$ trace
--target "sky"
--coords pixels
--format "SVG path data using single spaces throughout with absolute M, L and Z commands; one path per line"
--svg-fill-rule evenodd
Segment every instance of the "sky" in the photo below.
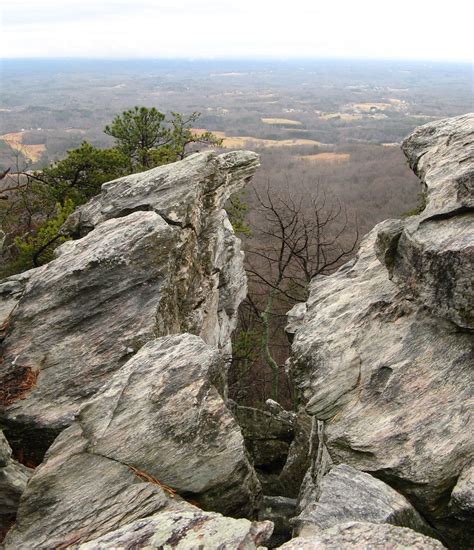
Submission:
M 474 4 L 471 0 L 352 0 L 159 0 L 0 0 L 0 55 L 4 58 L 42 57 L 121 58 L 274 58 L 278 59 L 301 58 L 350 58 L 472 61 L 474 54 L 473 24 Z

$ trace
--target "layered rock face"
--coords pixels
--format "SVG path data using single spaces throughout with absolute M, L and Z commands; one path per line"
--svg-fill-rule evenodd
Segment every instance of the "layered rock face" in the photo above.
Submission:
M 250 152 L 236 152 L 218 156 L 213 153 L 196 154 L 183 161 L 117 180 L 104 185 L 101 194 L 79 209 L 66 223 L 68 232 L 82 238 L 67 242 L 57 250 L 57 258 L 47 265 L 4 281 L 0 286 L 0 312 L 5 330 L 1 351 L 3 361 L 0 365 L 0 415 L 12 444 L 27 451 L 30 446 L 41 456 L 57 434 L 72 422 L 81 405 L 95 395 L 117 370 L 147 342 L 163 335 L 187 332 L 201 336 L 206 342 L 230 353 L 230 334 L 235 326 L 237 309 L 247 290 L 240 241 L 235 237 L 223 207 L 229 195 L 243 187 L 258 165 L 258 156 Z
M 254 516 L 260 491 L 258 480 L 247 458 L 241 432 L 219 393 L 222 383 L 222 354 L 196 336 L 184 334 L 160 338 L 146 344 L 79 413 L 73 425 L 61 433 L 47 453 L 44 461 L 36 470 L 21 500 L 16 524 L 6 539 L 5 548 L 26 547 L 31 540 L 40 548 L 61 547 L 99 537 L 136 520 L 157 512 L 196 511 L 183 497 L 208 510 L 215 510 L 235 516 Z
M 425 186 L 426 207 L 419 215 L 379 224 L 362 242 L 357 258 L 329 277 L 318 277 L 312 283 L 306 308 L 299 307 L 291 317 L 291 330 L 294 334 L 292 372 L 308 413 L 324 423 L 324 444 L 332 460 L 375 476 L 406 497 L 437 532 L 439 537 L 453 548 L 470 548 L 474 543 L 473 525 L 474 511 L 472 467 L 474 448 L 472 415 L 473 403 L 473 291 L 474 227 L 473 196 L 474 174 L 474 114 L 421 126 L 403 143 L 403 150 Z M 323 520 L 326 508 L 322 501 L 313 510 L 319 521 Z M 318 477 L 315 499 L 321 498 L 322 484 Z M 313 464 L 315 475 L 320 471 L 319 464 Z
M 141 547 L 146 540 L 153 546 L 191 547 L 199 541 L 210 547 L 255 548 L 271 536 L 273 524 L 226 517 L 215 511 L 237 517 L 256 517 L 262 489 L 246 452 L 241 430 L 226 404 L 226 378 L 231 332 L 235 325 L 237 308 L 246 291 L 242 252 L 223 207 L 228 196 L 243 186 L 258 166 L 258 156 L 247 151 L 216 156 L 213 152 L 194 155 L 184 161 L 104 184 L 102 194 L 70 216 L 65 229 L 77 238 L 59 247 L 56 259 L 41 268 L 1 281 L 2 361 L 0 365 L 1 423 L 17 457 L 26 462 L 39 463 L 25 489 L 29 470 L 11 460 L 10 451 L 0 461 L 0 483 L 12 492 L 8 521 L 17 517 L 4 542 L 6 548 Z

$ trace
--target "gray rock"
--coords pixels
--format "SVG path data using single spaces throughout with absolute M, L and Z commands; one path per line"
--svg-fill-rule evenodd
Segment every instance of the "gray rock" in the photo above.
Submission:
M 185 334 L 160 338 L 146 345 L 120 369 L 99 394 L 82 408 L 75 423 L 60 434 L 33 475 L 21 501 L 16 524 L 6 539 L 6 549 L 22 548 L 34 541 L 35 548 L 66 546 L 95 539 L 136 520 L 160 512 L 189 510 L 190 505 L 180 497 L 186 497 L 206 508 L 240 516 L 253 514 L 257 509 L 260 488 L 254 472 L 247 459 L 241 433 L 233 417 L 227 409 L 218 390 L 222 388 L 222 354 L 195 336 Z
M 296 416 L 294 432 L 294 437 L 290 445 L 286 461 L 284 466 L 279 476 L 279 482 L 282 494 L 292 498 L 297 498 L 305 475 L 310 465 L 310 447 L 311 419 L 303 410 L 299 410 Z
M 31 474 L 31 470 L 20 464 L 12 458 L 12 452 L 10 447 L 2 432 L 0 430 L 0 544 L 7 531 L 13 523 L 15 519 L 20 498 L 26 487 L 27 482 Z
M 459 477 L 455 486 L 451 493 L 451 498 L 449 504 L 449 506 L 457 516 L 464 516 L 466 519 L 474 515 L 474 463 L 472 463 L 465 468 Z
M 430 309 L 434 315 L 450 320 L 461 328 L 474 329 L 474 294 L 472 290 L 472 274 L 474 270 L 474 210 L 451 215 L 413 218 L 407 221 L 398 241 L 389 272 L 392 278 L 407 294 L 411 294 L 421 303 Z
M 295 415 L 286 411 L 276 404 L 271 406 L 274 412 L 250 407 L 238 406 L 233 410 L 245 439 L 245 443 L 257 471 L 264 493 L 270 495 L 284 495 L 279 476 L 287 460 L 291 442 L 294 436 L 295 422 Z
M 235 519 L 227 518 L 215 513 L 207 513 L 197 509 L 177 512 L 162 512 L 148 518 L 136 521 L 104 536 L 76 547 L 80 550 L 109 550 L 140 548 L 154 549 L 171 548 L 186 550 L 197 548 L 204 550 L 214 550 L 218 548 L 224 550 L 233 550 L 237 548 L 244 550 L 252 550 L 258 548 L 269 539 L 272 531 L 272 526 L 271 522 L 252 523 L 245 519 Z
M 219 211 L 231 195 L 243 187 L 252 176 L 259 165 L 259 155 L 249 151 L 238 151 L 230 152 L 217 156 L 212 150 L 191 155 L 184 160 L 121 178 L 104 184 L 101 193 L 72 214 L 66 223 L 68 231 L 83 235 L 105 220 L 122 217 L 136 211 L 153 211 L 173 225 L 181 227 L 190 226 L 200 235 L 212 220 L 207 219 L 206 213 Z
M 128 465 L 87 452 L 87 441 L 83 436 L 79 425 L 73 425 L 61 433 L 47 453 L 45 460 L 35 471 L 20 502 L 16 523 L 5 538 L 5 549 L 16 550 L 20 548 L 42 549 L 64 547 L 100 536 L 123 525 L 162 510 L 179 509 L 188 504 L 170 496 L 157 484 L 149 483 L 134 473 Z
M 298 303 L 293 306 L 291 310 L 287 312 L 287 324 L 285 328 L 285 332 L 291 344 L 292 340 L 293 342 L 294 335 L 302 323 L 303 323 L 306 312 L 306 303 Z
M 81 405 L 94 396 L 122 365 L 148 341 L 162 335 L 185 332 L 199 335 L 207 342 L 229 352 L 231 332 L 235 326 L 237 307 L 247 292 L 240 245 L 222 208 L 227 197 L 246 183 L 258 165 L 258 155 L 243 151 L 218 156 L 214 153 L 196 154 L 184 161 L 104 184 L 101 195 L 79 209 L 66 224 L 69 231 L 84 236 L 78 240 L 66 242 L 57 251 L 57 258 L 50 263 L 30 272 L 19 301 L 18 294 L 7 300 L 4 310 L 9 317 L 9 329 L 0 351 L 5 360 L 0 366 L 0 418 L 4 420 L 7 437 L 17 445 L 34 446 L 41 456 L 57 434 L 72 422 Z M 2 289 L 18 284 L 17 277 L 2 282 Z
M 445 548 L 439 541 L 415 532 L 410 529 L 386 524 L 378 524 L 358 522 L 351 522 L 336 526 L 308 538 L 304 537 L 297 537 L 279 547 L 283 550 L 381 550 L 441 550 Z
M 427 196 L 427 205 L 423 214 L 428 215 L 451 212 L 465 208 L 474 208 L 474 177 L 472 160 L 474 155 L 474 113 L 469 113 L 464 115 L 432 122 L 417 128 L 402 142 L 402 149 L 411 167 L 424 184 Z
M 474 329 L 474 294 L 472 290 L 472 274 L 474 270 L 474 113 L 429 124 L 419 128 L 405 140 L 402 147 L 409 160 L 411 166 L 424 183 L 426 198 L 426 207 L 420 215 L 408 218 L 397 226 L 391 225 L 392 236 L 387 231 L 379 232 L 377 248 L 384 251 L 385 263 L 393 280 L 438 316 L 449 319 L 460 327 Z
M 28 272 L 13 276 L 3 281 L 0 281 L 0 343 L 2 342 L 9 328 L 11 317 L 17 306 L 24 291 L 26 283 L 32 271 L 28 271 Z
M 326 422 L 326 446 L 335 463 L 346 463 L 358 469 L 372 472 L 403 494 L 440 530 L 456 528 L 461 536 L 470 536 L 466 525 L 460 526 L 457 518 L 448 511 L 446 497 L 452 491 L 458 477 L 468 465 L 473 454 L 472 427 L 468 404 L 472 402 L 472 336 L 432 317 L 427 310 L 406 299 L 396 286 L 387 278 L 385 269 L 374 256 L 373 248 L 377 227 L 361 245 L 356 264 L 324 279 L 313 280 L 305 323 L 297 333 L 293 346 L 292 371 L 309 413 Z
M 329 277 L 316 277 L 311 284 L 306 315 L 294 337 L 291 369 L 295 383 L 308 413 L 326 422 L 325 437 L 328 452 L 335 463 L 345 463 L 357 469 L 373 473 L 406 497 L 425 518 L 455 547 L 470 547 L 474 543 L 473 516 L 460 513 L 455 492 L 450 506 L 450 496 L 458 481 L 470 467 L 474 453 L 472 414 L 473 400 L 473 334 L 458 328 L 466 319 L 461 306 L 472 302 L 472 288 L 463 285 L 467 263 L 449 252 L 455 246 L 467 259 L 473 250 L 466 237 L 468 198 L 456 184 L 448 175 L 461 159 L 463 177 L 472 170 L 473 161 L 462 156 L 458 143 L 467 143 L 466 125 L 470 128 L 473 117 L 461 117 L 445 123 L 453 136 L 450 142 L 438 122 L 431 130 L 426 125 L 419 135 L 424 135 L 426 152 L 418 163 L 429 177 L 428 207 L 420 216 L 431 216 L 406 221 L 401 234 L 392 221 L 381 223 L 362 242 L 357 258 Z M 423 290 L 432 276 L 425 268 L 430 262 L 413 265 L 412 287 L 395 276 L 390 281 L 386 266 L 378 261 L 375 249 L 382 260 L 389 257 L 395 274 L 402 257 L 407 265 L 416 256 L 409 251 L 407 237 L 416 223 L 420 227 L 414 234 L 424 245 L 432 241 L 433 255 L 452 263 L 453 284 L 461 294 L 442 287 L 447 283 L 440 278 L 433 283 L 441 290 Z M 436 218 L 434 207 L 446 210 L 461 202 L 464 210 L 452 210 L 452 216 Z M 428 147 L 430 131 L 437 138 L 432 148 Z M 454 162 L 449 161 L 449 141 L 454 148 Z M 399 242 L 385 255 L 390 246 L 390 235 Z M 461 482 L 458 494 L 470 494 Z M 449 294 L 452 299 L 449 307 L 443 297 Z M 441 299 L 429 298 L 432 291 Z
M 351 521 L 374 523 L 385 523 L 410 528 L 416 531 L 429 536 L 435 536 L 432 530 L 408 501 L 408 500 L 383 482 L 368 474 L 346 465 L 342 464 L 333 467 L 322 479 L 321 484 L 318 490 L 319 495 L 314 495 L 314 500 L 310 501 L 295 521 L 297 535 L 305 536 Z
M 291 441 L 294 435 L 294 417 L 278 415 L 268 411 L 251 407 L 239 406 L 235 409 L 235 414 L 243 434 L 245 438 L 256 440 L 275 440 Z

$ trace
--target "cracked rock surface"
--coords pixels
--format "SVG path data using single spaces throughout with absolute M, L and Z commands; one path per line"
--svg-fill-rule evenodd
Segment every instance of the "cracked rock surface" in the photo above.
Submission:
M 470 548 L 474 544 L 472 482 L 474 448 L 473 431 L 473 335 L 470 329 L 473 302 L 472 265 L 474 250 L 474 215 L 472 210 L 474 114 L 420 126 L 404 143 L 403 148 L 411 164 L 427 188 L 426 209 L 418 215 L 402 220 L 382 222 L 363 240 L 357 257 L 329 277 L 316 277 L 312 282 L 304 316 L 290 327 L 294 335 L 291 368 L 306 411 L 324 423 L 324 442 L 332 460 L 375 475 L 407 498 L 446 542 L 454 548 Z
M 126 524 L 158 512 L 187 511 L 191 506 L 180 497 L 188 498 L 206 510 L 215 510 L 235 516 L 252 516 L 257 508 L 260 489 L 255 473 L 247 458 L 241 432 L 234 418 L 227 409 L 219 392 L 223 385 L 221 352 L 205 343 L 197 336 L 185 334 L 160 338 L 145 345 L 79 413 L 76 422 L 59 436 L 34 474 L 22 498 L 15 526 L 5 540 L 5 549 L 24 548 L 33 540 L 38 548 L 62 547 L 99 537 Z M 204 520 L 217 522 L 215 528 L 227 519 L 220 517 L 203 515 Z M 248 530 L 251 522 L 236 524 Z M 166 486 L 172 488 L 173 493 L 167 492 Z
M 4 360 L 0 365 L 0 413 L 9 441 L 21 448 L 34 441 L 34 447 L 44 452 L 57 434 L 71 423 L 80 406 L 93 397 L 123 364 L 147 342 L 160 336 L 187 332 L 201 336 L 206 342 L 230 353 L 230 333 L 235 328 L 237 308 L 246 293 L 246 281 L 240 242 L 235 236 L 223 207 L 228 196 L 243 186 L 258 166 L 258 154 L 243 151 L 220 155 L 210 152 L 195 154 L 182 161 L 104 184 L 101 194 L 79 209 L 66 223 L 69 232 L 81 238 L 67 242 L 57 249 L 57 258 L 46 265 L 3 281 L 0 287 L 0 314 L 9 320 L 0 351 Z

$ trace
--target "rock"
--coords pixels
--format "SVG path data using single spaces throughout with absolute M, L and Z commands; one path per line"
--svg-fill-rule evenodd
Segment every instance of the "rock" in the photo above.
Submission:
M 235 519 L 227 518 L 215 513 L 208 513 L 195 509 L 176 512 L 164 512 L 134 522 L 99 538 L 76 547 L 80 550 L 115 550 L 119 548 L 144 548 L 150 549 L 173 548 L 187 550 L 194 548 L 205 550 L 213 550 L 217 548 L 224 550 L 233 550 L 237 548 L 252 550 L 258 548 L 269 539 L 272 531 L 272 526 L 271 522 L 252 523 L 245 519 Z
M 245 438 L 256 440 L 274 440 L 291 441 L 294 435 L 294 416 L 287 417 L 275 414 L 271 412 L 251 407 L 238 406 L 235 411 L 236 417 L 241 428 Z
M 245 443 L 257 471 L 264 493 L 270 495 L 281 495 L 283 490 L 279 476 L 287 460 L 291 442 L 294 436 L 295 415 L 281 409 L 275 402 L 269 406 L 276 412 L 272 412 L 250 407 L 238 406 L 233 410 L 245 439 Z
M 51 548 L 64 547 L 100 536 L 127 523 L 163 510 L 181 508 L 181 502 L 172 498 L 157 484 L 149 483 L 134 473 L 129 466 L 107 458 L 86 452 L 88 443 L 83 436 L 79 425 L 73 425 L 61 433 L 46 454 L 45 460 L 35 471 L 24 493 L 18 510 L 16 524 L 9 532 L 5 540 L 5 549 L 32 548 Z
M 425 125 L 417 129 L 403 143 L 402 147 L 414 171 L 422 180 L 425 186 L 426 206 L 422 214 L 407 219 L 389 240 L 390 262 L 385 262 L 393 280 L 407 292 L 411 293 L 437 316 L 448 319 L 462 328 L 474 329 L 474 294 L 472 290 L 472 275 L 474 267 L 474 113 Z
M 279 496 L 264 496 L 260 508 L 258 515 L 259 521 L 268 520 L 272 522 L 274 526 L 272 537 L 269 539 L 268 543 L 271 548 L 275 547 L 285 542 L 291 538 L 292 530 L 292 525 L 290 521 L 295 514 L 296 504 L 296 499 Z
M 368 474 L 346 465 L 340 464 L 332 468 L 322 479 L 318 492 L 295 520 L 296 530 L 297 535 L 307 536 L 332 527 L 351 521 L 374 523 L 386 523 L 403 527 L 407 527 L 428 536 L 435 536 L 432 530 L 413 507 L 405 498 L 383 482 Z
M 460 116 L 441 120 L 418 127 L 402 142 L 402 149 L 412 169 L 422 181 L 425 187 L 427 196 L 425 215 L 453 212 L 457 210 L 474 207 L 474 176 L 472 162 L 474 151 L 474 112 Z
M 223 207 L 228 198 L 250 180 L 259 164 L 259 155 L 249 151 L 239 151 L 229 152 L 218 156 L 211 151 L 190 155 L 182 161 L 157 167 L 147 171 L 127 176 L 104 184 L 101 193 L 72 214 L 66 224 L 71 233 L 85 234 L 102 222 L 114 218 L 120 218 L 136 211 L 154 211 L 169 223 L 183 228 L 187 226 L 192 227 L 199 235 L 214 221 L 208 218 L 209 212 L 214 213 Z
M 221 398 L 223 359 L 221 353 L 196 336 L 185 334 L 160 338 L 147 344 L 121 368 L 99 394 L 82 408 L 75 423 L 60 434 L 35 472 L 22 498 L 15 526 L 6 538 L 6 550 L 25 547 L 34 540 L 38 548 L 77 544 L 100 537 L 129 523 L 159 512 L 188 510 L 190 505 L 179 496 L 189 498 L 205 508 L 239 516 L 252 516 L 257 509 L 260 488 L 254 472 L 247 459 L 240 429 Z M 242 525 L 248 530 L 249 522 Z
M 457 517 L 463 517 L 468 521 L 474 514 L 474 463 L 471 463 L 469 467 L 465 468 L 459 477 L 455 486 L 451 493 L 451 496 L 449 504 L 450 509 L 455 513 Z
M 306 313 L 306 303 L 296 303 L 290 311 L 287 312 L 287 324 L 285 328 L 285 332 L 291 344 L 292 340 L 293 342 L 294 335 L 303 321 Z
M 2 432 L 0 430 L 0 543 L 1 543 L 7 531 L 14 522 L 21 495 L 25 489 L 28 480 L 31 474 L 31 470 L 20 464 L 12 458 L 12 452 L 10 447 Z
M 393 550 L 441 550 L 445 548 L 439 541 L 415 532 L 410 529 L 386 524 L 378 524 L 359 522 L 350 522 L 323 531 L 309 538 L 303 537 L 297 537 L 279 547 L 283 550 L 371 550 L 376 549 Z
M 48 264 L 29 272 L 20 292 L 10 293 L 4 309 L 9 317 L 9 327 L 0 352 L 5 359 L 0 366 L 0 416 L 5 426 L 5 432 L 12 445 L 38 463 L 58 433 L 72 423 L 74 416 L 82 405 L 95 395 L 122 365 L 147 342 L 161 335 L 188 332 L 201 336 L 206 342 L 230 352 L 230 332 L 235 327 L 237 307 L 247 292 L 240 245 L 222 208 L 228 196 L 246 183 L 258 165 L 258 155 L 243 151 L 218 156 L 213 153 L 199 153 L 179 162 L 104 184 L 101 194 L 82 207 L 67 221 L 64 229 L 84 237 L 63 244 L 57 251 L 57 258 Z M 3 281 L 0 293 L 5 296 L 4 288 L 20 288 L 17 276 Z
M 279 476 L 280 489 L 283 495 L 293 498 L 297 498 L 299 494 L 300 489 L 304 476 L 310 465 L 310 449 L 311 419 L 302 409 L 297 412 L 294 429 L 295 434 L 288 451 L 287 459 Z
M 281 414 L 277 415 L 265 410 L 249 407 L 237 406 L 234 413 L 240 426 L 245 439 L 246 446 L 252 458 L 254 464 L 258 467 L 262 467 L 267 471 L 271 473 L 279 472 L 282 468 L 286 460 L 288 454 L 290 443 L 294 434 L 294 422 L 293 417 L 287 417 Z
M 466 471 L 470 470 L 474 453 L 472 414 L 473 399 L 472 390 L 473 339 L 466 327 L 462 304 L 472 303 L 472 288 L 463 285 L 466 263 L 473 250 L 465 233 L 468 199 L 462 191 L 463 185 L 455 186 L 449 175 L 451 169 L 456 170 L 460 160 L 463 175 L 471 173 L 474 160 L 463 157 L 458 143 L 467 143 L 472 116 L 445 121 L 447 132 L 454 132 L 449 140 L 440 122 L 417 131 L 424 141 L 425 154 L 419 159 L 420 175 L 429 174 L 427 207 L 422 214 L 401 224 L 389 221 L 378 225 L 362 242 L 356 260 L 348 263 L 332 276 L 315 278 L 311 283 L 306 315 L 295 334 L 290 368 L 298 391 L 308 413 L 325 422 L 325 443 L 332 460 L 373 474 L 406 497 L 453 548 L 469 548 L 474 544 L 473 517 L 460 512 L 456 491 L 468 495 L 470 490 L 462 483 Z M 441 290 L 422 290 L 430 278 L 429 263 L 422 262 L 412 266 L 413 284 L 409 289 L 396 273 L 403 262 L 407 267 L 413 257 L 407 240 L 417 222 L 420 229 L 415 233 L 425 244 L 432 241 L 433 257 L 441 257 L 450 246 L 443 239 L 450 238 L 461 254 L 444 256 L 460 296 L 445 288 L 442 278 L 432 283 Z M 436 213 L 452 208 L 450 216 L 436 218 Z M 428 145 L 431 133 L 436 138 L 432 148 Z M 450 162 L 449 147 L 454 147 L 454 160 Z M 396 243 L 398 228 L 404 227 Z M 445 298 L 449 294 L 452 299 L 449 306 Z M 450 498 L 459 480 L 461 484 Z M 438 298 L 429 298 L 432 291 Z
M 0 281 L 0 343 L 2 342 L 9 328 L 11 317 L 16 308 L 23 293 L 27 281 L 32 271 L 13 276 L 3 281 Z

